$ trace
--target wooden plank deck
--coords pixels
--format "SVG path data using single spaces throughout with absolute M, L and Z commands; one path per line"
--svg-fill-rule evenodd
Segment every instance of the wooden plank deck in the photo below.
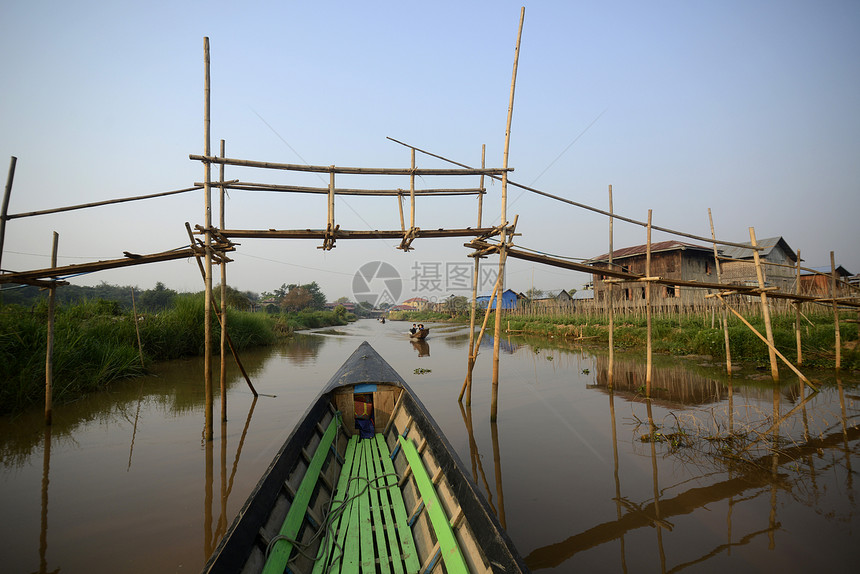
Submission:
M 413 442 L 401 436 L 393 455 L 383 435 L 379 432 L 374 438 L 361 440 L 356 436 L 351 437 L 346 448 L 342 470 L 335 489 L 325 533 L 321 533 L 320 549 L 312 570 L 313 574 L 415 574 L 433 570 L 436 562 L 441 559 L 449 573 L 468 572 L 455 535 L 440 503 L 433 484 Z M 264 569 L 265 573 L 293 572 L 288 566 L 296 538 L 308 512 L 307 502 L 314 490 L 337 428 L 333 419 L 313 456 L 280 532 L 282 538 L 274 543 Z M 427 511 L 438 543 L 422 566 L 420 562 L 400 482 L 413 482 L 423 500 L 413 515 Z M 399 481 L 392 458 L 399 454 L 408 460 L 409 467 Z

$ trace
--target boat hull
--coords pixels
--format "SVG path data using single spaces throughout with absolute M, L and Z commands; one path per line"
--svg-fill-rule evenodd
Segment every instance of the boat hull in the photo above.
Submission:
M 438 540 L 445 538 L 433 528 L 435 523 L 423 508 L 427 492 L 421 489 L 415 476 L 423 474 L 408 465 L 405 445 L 410 445 L 421 459 L 416 469 L 425 466 L 447 522 L 452 523 L 452 531 L 468 572 L 528 572 L 527 568 L 487 502 L 438 426 L 418 398 L 398 374 L 365 342 L 351 356 L 311 405 L 279 451 L 204 568 L 205 573 L 240 572 L 262 572 L 266 562 L 266 546 L 285 522 L 293 504 L 298 504 L 301 480 L 312 466 L 311 454 L 324 439 L 323 431 L 335 422 L 341 421 L 328 455 L 308 511 L 300 514 L 325 522 L 326 508 L 339 502 L 334 487 L 340 480 L 341 468 L 349 465 L 348 441 L 356 432 L 354 400 L 371 398 L 376 432 L 391 452 L 390 458 L 398 477 L 406 510 L 410 515 L 410 526 L 420 571 L 443 572 L 443 561 Z M 315 562 L 295 553 L 289 569 L 296 573 L 313 571 Z M 309 540 L 317 525 L 308 523 L 297 534 Z M 309 544 L 306 551 L 316 557 L 322 541 Z M 377 556 L 377 561 L 392 559 Z

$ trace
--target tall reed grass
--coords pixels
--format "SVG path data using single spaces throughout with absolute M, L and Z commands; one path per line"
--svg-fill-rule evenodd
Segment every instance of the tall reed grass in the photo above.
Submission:
M 55 315 L 55 332 L 53 362 L 53 396 L 56 403 L 66 402 L 87 393 L 104 389 L 111 381 L 146 373 L 138 352 L 134 316 L 122 311 L 117 303 L 105 301 L 86 301 L 75 305 L 58 306 Z M 47 322 L 47 305 L 42 302 L 29 309 L 10 305 L 0 307 L 0 414 L 19 411 L 44 401 Z M 154 315 L 141 315 L 138 322 L 144 359 L 146 363 L 202 354 L 204 345 L 204 298 L 200 294 L 179 296 L 170 309 Z M 241 349 L 253 346 L 273 344 L 277 338 L 274 332 L 274 322 L 269 316 L 228 309 L 228 330 L 236 348 Z M 215 320 L 214 339 L 219 340 L 220 330 Z

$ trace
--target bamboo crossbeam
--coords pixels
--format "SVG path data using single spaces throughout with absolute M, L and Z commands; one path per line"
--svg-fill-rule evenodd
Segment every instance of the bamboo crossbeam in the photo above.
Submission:
M 590 274 L 598 274 L 630 281 L 638 281 L 642 276 L 613 270 L 526 251 L 508 246 L 506 256 L 533 262 Z M 729 291 L 733 294 L 744 295 L 754 295 L 759 293 L 759 287 L 751 286 L 692 281 L 676 279 L 659 279 L 653 283 L 664 285 Z M 798 295 L 776 291 L 768 291 L 768 297 L 807 302 L 816 302 L 818 297 L 807 295 Z M 476 239 L 463 245 L 471 249 L 480 249 L 497 248 L 497 245 Z M 846 307 L 860 308 L 860 302 L 850 301 L 845 301 L 841 303 Z M 725 295 L 729 293 L 721 293 Z
M 517 183 L 508 179 L 508 184 L 554 200 L 633 224 L 646 227 L 647 223 L 613 213 L 538 190 L 529 186 Z M 467 169 L 473 169 L 466 165 L 400 141 L 387 136 L 389 140 L 404 146 L 412 148 L 424 154 Z M 714 240 L 706 238 L 692 234 L 659 226 L 653 225 L 651 229 L 710 243 Z M 720 240 L 716 240 L 717 244 L 752 249 L 748 244 Z M 488 173 L 487 175 L 498 181 L 502 178 Z M 763 250 L 759 246 L 757 250 Z
M 183 249 L 111 260 L 105 260 L 87 263 L 75 264 L 58 267 L 19 272 L 0 274 L 0 284 L 27 284 L 33 280 L 45 279 L 56 276 L 66 276 L 151 263 L 189 258 L 195 256 L 195 250 L 190 248 Z
M 290 164 L 239 159 L 235 158 L 223 158 L 210 156 L 190 154 L 188 159 L 214 164 L 221 164 L 246 167 L 305 172 L 357 175 L 446 176 L 499 175 L 515 169 L 511 168 L 487 168 L 483 169 L 471 168 L 466 169 L 398 168 L 375 168 L 332 166 L 319 166 L 299 164 Z
M 245 182 L 238 180 L 233 180 L 222 185 L 217 182 L 212 182 L 211 187 L 223 187 L 230 190 L 251 191 L 264 191 L 290 193 L 323 194 L 329 194 L 329 188 L 302 186 L 269 184 L 252 182 Z M 441 188 L 415 189 L 415 195 L 452 196 L 471 195 L 484 195 L 487 191 L 479 187 L 477 188 Z M 371 189 L 349 188 L 335 188 L 334 195 L 371 196 L 402 196 L 409 190 L 399 189 Z
M 199 190 L 205 187 L 201 184 L 195 184 L 195 186 L 176 190 L 132 197 L 114 199 L 56 208 L 37 211 L 17 213 L 6 216 L 8 220 L 27 217 L 51 214 L 101 206 L 168 196 Z
M 293 239 L 324 239 L 327 233 L 326 229 L 262 230 L 241 230 L 227 229 L 221 231 L 221 235 L 227 238 L 270 238 Z M 493 230 L 493 228 L 425 229 L 415 228 L 415 238 L 469 237 L 480 236 Z M 392 239 L 403 239 L 405 233 L 400 230 L 352 230 L 338 229 L 332 234 L 335 239 L 369 239 L 373 238 Z

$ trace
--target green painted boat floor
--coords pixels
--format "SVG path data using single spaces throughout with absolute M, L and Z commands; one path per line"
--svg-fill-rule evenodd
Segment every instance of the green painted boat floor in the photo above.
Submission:
M 325 552 L 314 566 L 313 574 L 334 573 L 351 573 L 374 574 L 378 571 L 384 574 L 413 574 L 419 571 L 420 565 L 408 520 L 408 516 L 388 446 L 382 434 L 378 434 L 372 439 L 360 440 L 354 435 L 348 443 L 344 464 L 336 490 L 331 513 L 337 513 L 331 524 Z

